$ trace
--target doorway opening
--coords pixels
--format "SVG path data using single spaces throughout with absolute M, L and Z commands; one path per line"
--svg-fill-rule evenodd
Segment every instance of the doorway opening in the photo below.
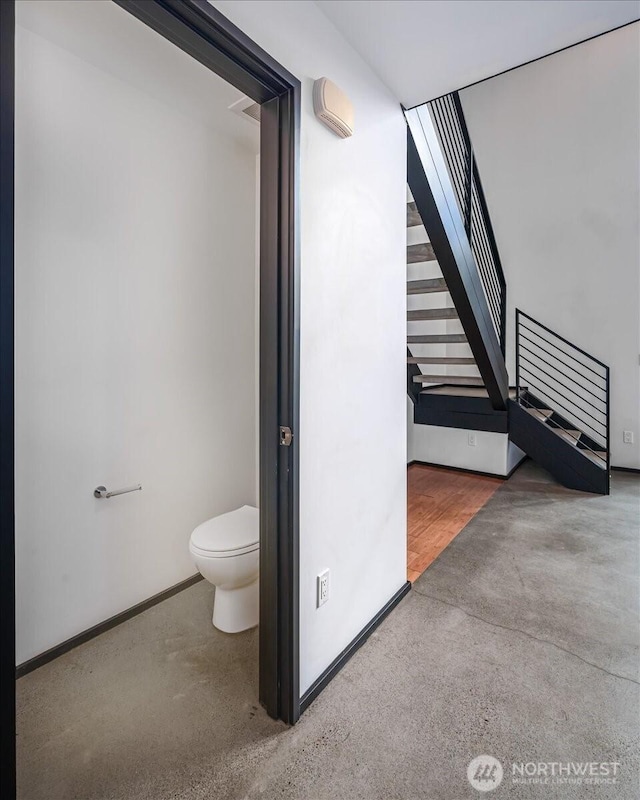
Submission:
M 128 634 L 130 655 L 135 655 L 143 620 L 166 631 L 164 659 L 180 660 L 185 650 L 180 625 L 197 615 L 190 632 L 203 639 L 186 660 L 211 692 L 210 658 L 227 650 L 233 663 L 259 676 L 242 702 L 261 701 L 269 715 L 293 724 L 299 715 L 297 620 L 298 320 L 295 197 L 298 171 L 299 83 L 207 3 L 189 2 L 2 3 L 3 80 L 11 73 L 11 93 L 3 92 L 2 177 L 11 165 L 14 136 L 13 80 L 15 40 L 15 309 L 13 303 L 13 242 L 3 238 L 0 301 L 2 305 L 2 527 L 6 600 L 3 624 L 3 677 L 23 675 L 81 660 L 78 644 L 121 647 Z M 253 630 L 248 618 L 235 625 L 214 598 L 214 579 L 198 559 L 203 545 L 188 534 L 236 510 L 253 516 L 257 541 L 227 542 L 235 560 L 259 560 L 259 627 Z M 3 180 L 2 231 L 13 228 L 11 185 Z M 14 730 L 13 680 L 3 699 L 3 729 Z M 260 124 L 229 109 L 240 103 L 259 109 Z M 14 739 L 7 736 L 3 763 L 14 764 Z M 15 776 L 8 769 L 2 796 L 13 797 Z M 17 582 L 13 585 L 13 541 L 16 545 Z M 211 604 L 218 613 L 218 628 L 211 627 Z M 109 662 L 98 646 L 90 657 Z M 15 319 L 15 388 L 12 381 Z M 196 567 L 211 583 L 197 581 Z M 17 630 L 11 611 L 17 598 Z

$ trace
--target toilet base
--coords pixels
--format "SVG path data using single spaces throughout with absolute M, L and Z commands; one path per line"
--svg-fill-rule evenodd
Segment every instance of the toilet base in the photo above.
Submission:
M 216 587 L 214 599 L 213 614 L 213 626 L 226 633 L 237 633 L 257 626 L 259 621 L 259 580 L 257 579 L 251 583 L 242 587 L 233 589 L 227 589 Z

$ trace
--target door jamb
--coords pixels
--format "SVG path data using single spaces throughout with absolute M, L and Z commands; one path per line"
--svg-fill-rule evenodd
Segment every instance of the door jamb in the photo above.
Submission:
M 11 798 L 15 796 L 15 576 L 14 502 L 14 299 L 14 51 L 15 10 L 13 2 L 0 2 L 0 690 L 0 796 Z

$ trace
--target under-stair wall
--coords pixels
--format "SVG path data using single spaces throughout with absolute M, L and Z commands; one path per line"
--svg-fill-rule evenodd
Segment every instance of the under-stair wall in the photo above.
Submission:
M 414 409 L 412 401 L 407 397 L 407 463 L 422 463 L 447 467 L 503 477 L 507 477 L 526 456 L 510 439 L 508 433 L 433 425 L 425 425 L 414 422 Z

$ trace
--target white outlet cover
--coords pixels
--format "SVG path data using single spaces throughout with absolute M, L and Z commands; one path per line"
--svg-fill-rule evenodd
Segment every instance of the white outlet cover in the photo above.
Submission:
M 471 446 L 477 446 L 477 437 L 475 433 L 469 433 L 468 436 L 468 445 Z
M 330 588 L 329 581 L 330 573 L 328 569 L 317 575 L 317 606 L 318 608 L 327 602 L 329 598 L 329 592 Z
M 623 443 L 629 444 L 633 444 L 634 442 L 634 432 L 632 431 L 623 431 Z

